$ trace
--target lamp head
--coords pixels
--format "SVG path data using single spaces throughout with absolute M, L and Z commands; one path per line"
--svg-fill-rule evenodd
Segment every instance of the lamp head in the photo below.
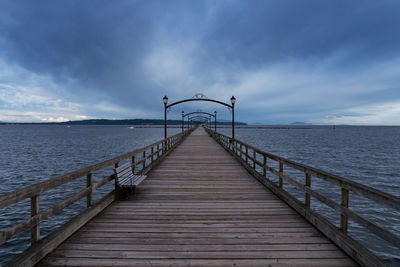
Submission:
M 233 95 L 231 98 L 231 102 L 233 106 L 234 105 L 236 101 L 236 99 Z
M 166 105 L 168 102 L 168 97 L 166 96 L 164 96 L 163 99 L 164 104 Z

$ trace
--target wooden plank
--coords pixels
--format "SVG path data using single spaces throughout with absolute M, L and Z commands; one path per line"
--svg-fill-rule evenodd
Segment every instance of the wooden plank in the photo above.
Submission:
M 77 235 L 69 239 L 70 243 L 75 243 L 84 244 L 81 238 L 84 238 L 86 243 L 97 244 L 135 244 L 142 245 L 146 244 L 165 245 L 208 245 L 212 244 L 217 245 L 238 245 L 245 244 L 243 245 L 270 244 L 307 244 L 305 245 L 314 244 L 330 244 L 332 243 L 325 238 L 321 237 L 305 237 L 294 239 L 290 237 L 265 238 L 255 237 L 242 237 L 240 238 L 232 236 L 223 238 L 221 237 L 214 238 L 206 237 L 201 238 L 199 237 L 185 238 L 173 239 L 169 237 L 154 237 L 150 238 L 146 237 L 121 237 L 109 236 L 99 237 L 97 233 L 96 236 L 88 234 L 83 234 L 81 235 Z
M 155 259 L 169 259 L 173 258 L 178 259 L 194 259 L 198 258 L 209 259 L 243 259 L 254 258 L 263 259 L 286 258 L 304 259 L 343 258 L 347 258 L 347 256 L 342 252 L 338 250 L 319 251 L 299 251 L 295 250 L 291 251 L 245 251 L 245 253 L 239 253 L 236 251 L 212 251 L 208 250 L 204 251 L 156 251 L 145 251 L 147 252 L 133 250 L 127 251 L 113 251 L 107 250 L 102 245 L 103 249 L 99 251 L 95 250 L 87 250 L 69 249 L 67 250 L 57 249 L 51 256 L 68 257 L 106 258 L 111 258 L 124 259 L 122 258 L 144 259 L 148 258 Z
M 50 257 L 44 261 L 42 266 L 97 266 L 101 267 L 118 266 L 123 266 L 125 267 L 130 266 L 134 267 L 139 266 L 139 267 L 148 266 L 154 267 L 167 266 L 185 267 L 189 266 L 194 267 L 202 267 L 206 266 L 211 267 L 234 266 L 241 267 L 246 267 L 253 266 L 251 267 L 280 266 L 330 266 L 357 266 L 354 262 L 348 259 L 335 259 L 334 261 L 330 259 L 309 259 L 305 260 L 299 259 L 254 259 L 236 260 L 232 259 L 228 260 L 224 259 L 214 259 L 210 260 L 206 259 L 185 259 L 187 260 L 167 259 L 160 260 L 152 259 L 147 259 L 143 260 L 139 259 L 117 259 L 87 258 L 84 257 L 80 258 L 64 258 Z

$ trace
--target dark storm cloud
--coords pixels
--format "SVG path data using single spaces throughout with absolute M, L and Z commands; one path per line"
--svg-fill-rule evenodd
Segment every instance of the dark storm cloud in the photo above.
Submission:
M 75 86 L 66 89 L 78 99 L 105 99 L 127 108 L 132 106 L 158 112 L 160 105 L 159 100 L 165 93 L 177 98 L 189 97 L 203 88 L 211 88 L 216 82 L 232 88 L 239 82 L 242 71 L 255 71 L 285 62 L 300 61 L 312 68 L 313 64 L 333 72 L 357 69 L 399 56 L 400 38 L 398 31 L 400 24 L 400 1 L 394 1 L 246 1 L 41 1 L 1 1 L 0 6 L 0 55 L 8 62 L 14 63 L 34 73 L 51 76 L 59 84 L 72 80 Z M 183 64 L 176 75 L 178 80 L 166 81 L 172 74 L 163 71 L 177 68 L 178 63 Z M 320 62 L 335 57 L 322 66 Z M 231 92 L 224 92 L 226 98 Z M 292 74 L 287 72 L 288 80 Z
M 239 1 L 227 7 L 220 7 L 210 23 L 210 27 L 202 39 L 207 49 L 213 51 L 213 56 L 217 56 L 225 61 L 237 61 L 246 65 L 262 65 L 284 60 L 325 57 L 339 50 L 350 50 L 350 55 L 344 63 L 352 65 L 382 57 L 388 57 L 398 54 L 400 42 L 400 35 L 396 33 L 400 22 L 400 2 L 395 1 L 259 1 Z

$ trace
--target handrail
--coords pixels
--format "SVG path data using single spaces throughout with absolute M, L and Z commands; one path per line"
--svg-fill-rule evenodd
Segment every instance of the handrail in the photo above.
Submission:
M 297 211 L 308 219 L 320 230 L 328 236 L 333 234 L 326 231 L 319 225 L 314 222 L 320 215 L 310 208 L 311 196 L 330 207 L 340 215 L 340 229 L 325 219 L 324 223 L 329 224 L 329 229 L 334 231 L 335 234 L 357 243 L 354 247 L 350 249 L 337 242 L 337 245 L 345 250 L 349 255 L 355 251 L 360 254 L 372 253 L 365 249 L 348 235 L 348 220 L 351 220 L 383 239 L 400 248 L 400 236 L 355 212 L 348 205 L 350 191 L 393 209 L 400 210 L 400 198 L 339 176 L 302 164 L 265 152 L 253 146 L 247 144 L 241 141 L 216 132 L 209 128 L 205 127 L 206 131 L 219 143 L 227 150 L 235 156 L 245 167 L 251 173 L 259 180 L 289 204 L 292 203 Z M 326 181 L 341 188 L 341 204 L 337 203 L 333 200 L 311 187 L 313 177 Z M 284 181 L 288 182 L 305 193 L 304 202 L 300 201 L 288 192 L 284 190 Z M 284 173 L 284 165 L 303 172 L 305 176 L 304 184 Z M 267 172 L 277 176 L 279 179 L 278 185 L 272 182 Z M 272 160 L 279 163 L 279 170 L 271 167 L 268 160 Z M 369 255 L 373 262 L 381 263 L 377 257 Z M 371 262 L 362 262 L 366 259 L 355 258 L 358 262 L 371 264 Z M 257 155 L 263 159 L 263 163 L 257 160 Z
M 101 187 L 115 179 L 114 173 L 105 177 L 95 184 L 92 184 L 92 176 L 95 172 L 111 166 L 117 167 L 121 161 L 131 159 L 132 168 L 138 167 L 140 172 L 146 173 L 153 167 L 173 149 L 187 136 L 195 129 L 192 128 L 185 131 L 169 137 L 142 148 L 133 151 L 91 166 L 87 167 L 65 174 L 54 177 L 47 180 L 6 193 L 0 195 L 0 209 L 19 202 L 27 198 L 31 198 L 31 217 L 5 230 L 0 232 L 0 245 L 26 230 L 31 230 L 31 247 L 40 240 L 40 222 L 44 221 L 82 198 L 86 196 L 87 200 L 87 210 L 93 206 L 92 199 L 92 193 L 97 189 Z M 53 206 L 40 212 L 39 201 L 40 194 L 61 185 L 68 183 L 86 176 L 86 187 L 72 196 Z

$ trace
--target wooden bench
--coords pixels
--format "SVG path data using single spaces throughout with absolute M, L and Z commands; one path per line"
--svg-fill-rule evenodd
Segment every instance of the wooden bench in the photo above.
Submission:
M 145 175 L 135 175 L 131 163 L 127 163 L 123 165 L 114 169 L 115 176 L 116 192 L 117 199 L 127 199 L 130 193 L 134 191 L 135 187 L 140 184 L 143 180 L 147 178 L 147 176 Z

